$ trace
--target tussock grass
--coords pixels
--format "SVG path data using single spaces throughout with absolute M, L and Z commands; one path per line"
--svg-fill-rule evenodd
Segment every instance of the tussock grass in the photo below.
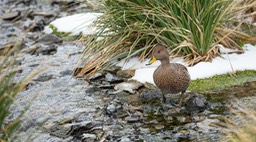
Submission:
M 86 74 L 90 75 L 101 69 L 104 69 L 109 66 L 114 64 L 117 60 L 128 59 L 133 56 L 138 56 L 142 60 L 149 56 L 153 46 L 160 44 L 167 46 L 172 54 L 179 56 L 184 56 L 185 59 L 191 66 L 201 61 L 210 61 L 215 57 L 219 55 L 218 44 L 222 44 L 227 47 L 242 50 L 239 44 L 243 40 L 250 41 L 255 41 L 255 37 L 252 37 L 244 32 L 240 31 L 243 22 L 238 22 L 246 15 L 242 14 L 248 8 L 256 5 L 255 2 L 251 1 L 251 5 L 244 8 L 242 3 L 236 0 L 199 0 L 195 1 L 187 0 L 173 0 L 169 1 L 161 0 L 106 0 L 102 2 L 105 7 L 103 15 L 96 24 L 99 29 L 97 33 L 86 38 L 86 46 L 82 57 L 79 64 L 83 64 L 84 66 L 79 75 L 80 76 Z M 240 14 L 240 17 L 236 17 Z
M 13 134 L 18 127 L 19 123 L 19 121 L 25 110 L 14 120 L 11 122 L 7 124 L 5 124 L 5 120 L 9 114 L 10 114 L 9 109 L 13 102 L 15 98 L 19 93 L 21 90 L 25 88 L 28 83 L 34 76 L 38 74 L 38 72 L 36 72 L 32 73 L 24 78 L 24 79 L 17 83 L 14 80 L 16 73 L 15 64 L 15 60 L 18 55 L 17 53 L 17 49 L 21 46 L 23 41 L 19 40 L 17 42 L 14 47 L 8 46 L 10 47 L 6 47 L 6 49 L 1 56 L 2 58 L 0 61 L 0 141 L 11 141 L 10 139 Z

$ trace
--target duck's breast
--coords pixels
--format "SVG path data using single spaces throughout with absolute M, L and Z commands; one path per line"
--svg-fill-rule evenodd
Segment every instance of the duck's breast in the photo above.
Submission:
M 161 65 L 157 68 L 153 75 L 154 81 L 157 87 L 164 93 L 177 93 L 186 91 L 187 87 L 188 88 L 190 80 L 190 77 L 187 71 L 186 67 L 180 64 L 170 64 L 169 66 L 165 66 Z

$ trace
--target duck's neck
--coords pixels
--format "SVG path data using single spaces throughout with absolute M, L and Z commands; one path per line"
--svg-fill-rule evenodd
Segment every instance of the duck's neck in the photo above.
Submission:
M 170 64 L 169 58 L 165 58 L 167 59 L 161 60 L 161 64 L 163 65 L 168 64 Z

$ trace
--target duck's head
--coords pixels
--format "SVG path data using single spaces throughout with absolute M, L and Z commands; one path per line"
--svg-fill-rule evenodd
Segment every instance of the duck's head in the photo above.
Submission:
M 158 46 L 154 47 L 152 54 L 152 57 L 149 63 L 149 65 L 153 64 L 156 60 L 160 60 L 162 64 L 164 62 L 169 63 L 169 53 L 165 46 L 161 45 L 156 45 Z

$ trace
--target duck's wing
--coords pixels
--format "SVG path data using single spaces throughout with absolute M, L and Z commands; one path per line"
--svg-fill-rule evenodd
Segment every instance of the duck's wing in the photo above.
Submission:
M 178 63 L 172 63 L 173 67 L 179 72 L 185 72 L 183 71 L 188 72 L 187 68 L 183 65 Z

